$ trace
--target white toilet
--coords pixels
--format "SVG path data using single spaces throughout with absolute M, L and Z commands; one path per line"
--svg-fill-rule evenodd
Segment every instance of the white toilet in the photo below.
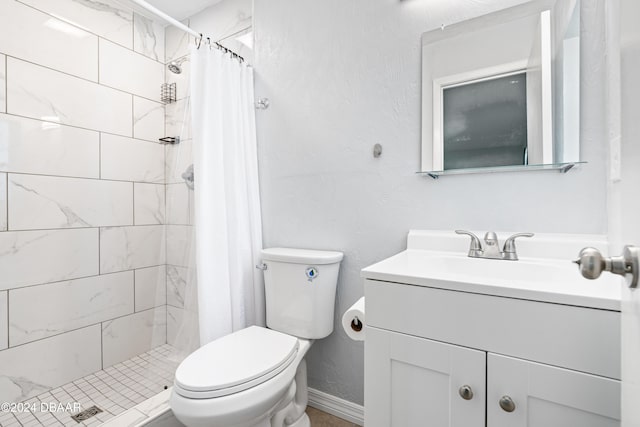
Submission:
M 187 357 L 177 368 L 170 404 L 175 417 L 188 427 L 309 427 L 310 423 L 305 411 L 307 403 L 307 385 L 305 356 L 313 341 L 328 336 L 333 330 L 335 296 L 339 267 L 343 254 L 339 252 L 281 248 L 272 248 L 261 251 L 265 278 L 266 320 L 268 328 L 253 326 L 240 330 L 203 346 Z

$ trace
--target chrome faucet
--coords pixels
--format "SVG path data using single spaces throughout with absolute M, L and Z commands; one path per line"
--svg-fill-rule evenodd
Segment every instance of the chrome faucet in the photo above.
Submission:
M 495 232 L 487 232 L 484 237 L 485 244 L 484 249 L 482 244 L 477 236 L 471 232 L 464 230 L 456 230 L 455 233 L 463 235 L 467 235 L 471 237 L 471 242 L 468 254 L 469 257 L 492 259 L 511 260 L 518 260 L 515 243 L 515 239 L 519 237 L 531 237 L 535 235 L 532 233 L 517 233 L 509 237 L 505 242 L 502 251 L 499 248 L 499 241 Z

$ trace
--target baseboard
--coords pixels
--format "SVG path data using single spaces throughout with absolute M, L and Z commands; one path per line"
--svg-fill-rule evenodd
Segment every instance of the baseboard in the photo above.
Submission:
M 360 426 L 364 426 L 364 407 L 362 406 L 320 391 L 312 388 L 308 388 L 308 405 L 340 418 L 356 424 Z

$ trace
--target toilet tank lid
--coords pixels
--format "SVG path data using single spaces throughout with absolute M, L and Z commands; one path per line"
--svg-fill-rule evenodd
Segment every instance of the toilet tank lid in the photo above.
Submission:
M 332 264 L 340 262 L 343 258 L 343 252 L 304 249 L 286 248 L 268 248 L 262 250 L 262 257 L 263 261 L 274 261 L 295 263 L 304 264 Z

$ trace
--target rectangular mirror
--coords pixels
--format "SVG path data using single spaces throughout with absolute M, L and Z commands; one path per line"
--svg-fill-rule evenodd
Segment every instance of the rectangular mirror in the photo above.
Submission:
M 580 39 L 580 0 L 538 0 L 422 34 L 422 171 L 432 175 L 486 171 L 562 167 L 580 162 L 579 135 Z

